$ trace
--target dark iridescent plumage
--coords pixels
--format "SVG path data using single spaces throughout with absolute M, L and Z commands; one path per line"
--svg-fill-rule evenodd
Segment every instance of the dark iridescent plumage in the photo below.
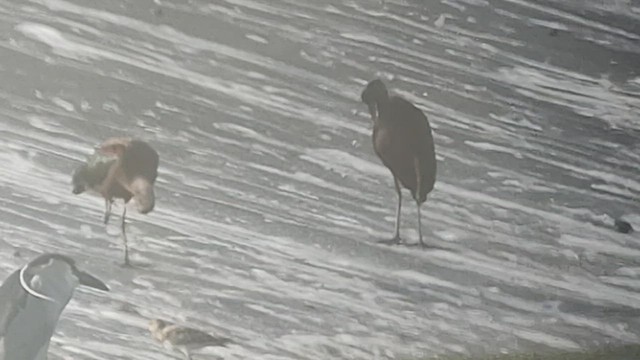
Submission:
M 401 192 L 401 185 L 410 190 L 417 205 L 418 215 L 418 228 L 420 243 L 424 245 L 422 238 L 420 219 L 420 207 L 434 187 L 437 167 L 434 144 L 431 128 L 426 115 L 409 101 L 397 96 L 390 96 L 384 83 L 377 79 L 370 82 L 361 94 L 362 101 L 367 104 L 374 124 L 372 137 L 374 150 L 383 163 L 393 173 L 398 200 L 395 233 L 392 242 L 396 243 L 400 241 L 399 228 L 402 197 Z
M 73 194 L 79 194 L 89 190 L 97 191 L 107 177 L 109 170 L 117 161 L 118 157 L 112 154 L 102 154 L 98 150 L 87 158 L 87 161 L 75 170 L 72 178 L 73 190 Z M 133 196 L 120 185 L 114 187 L 110 192 L 114 198 L 123 198 L 126 202 Z

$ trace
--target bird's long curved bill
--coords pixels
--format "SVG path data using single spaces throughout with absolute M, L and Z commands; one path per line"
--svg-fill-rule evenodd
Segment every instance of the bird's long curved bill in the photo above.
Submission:
M 86 272 L 78 271 L 75 275 L 77 276 L 80 284 L 89 287 L 104 291 L 109 291 L 108 286 L 104 282 L 92 275 Z
M 374 123 L 376 122 L 378 118 L 378 114 L 377 107 L 375 103 L 368 103 L 367 105 L 372 119 Z
M 25 275 L 26 271 L 28 270 L 29 264 L 26 264 L 20 271 L 19 278 L 21 287 L 29 294 L 34 297 L 47 301 L 54 302 L 56 301 L 52 298 L 38 292 L 31 288 L 27 281 L 26 282 Z

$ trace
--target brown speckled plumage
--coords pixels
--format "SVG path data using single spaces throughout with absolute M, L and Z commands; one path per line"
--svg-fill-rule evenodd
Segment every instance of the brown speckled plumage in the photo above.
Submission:
M 167 348 L 180 351 L 185 355 L 186 359 L 191 359 L 191 351 L 206 347 L 217 346 L 224 346 L 231 342 L 229 338 L 216 337 L 202 331 L 173 324 L 163 320 L 155 319 L 150 322 L 149 329 L 153 337 Z

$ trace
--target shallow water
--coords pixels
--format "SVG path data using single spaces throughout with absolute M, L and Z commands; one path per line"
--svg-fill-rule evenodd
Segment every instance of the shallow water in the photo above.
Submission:
M 613 232 L 610 223 L 622 214 L 639 229 L 640 159 L 640 4 L 630 1 L 444 0 L 438 3 L 413 0 L 300 1 L 296 0 L 158 1 L 8 0 L 0 3 L 0 158 L 0 274 L 3 278 L 34 255 L 50 250 L 69 254 L 112 287 L 108 295 L 81 289 L 65 310 L 50 348 L 51 359 L 175 359 L 150 338 L 145 326 L 149 318 L 162 317 L 233 338 L 238 343 L 226 349 L 202 351 L 229 359 L 387 359 L 455 352 L 473 354 L 548 348 L 572 349 L 640 340 L 640 237 Z M 396 199 L 391 176 L 372 152 L 370 119 L 358 97 L 365 83 L 376 76 L 385 79 L 388 86 L 423 109 L 433 125 L 438 157 L 438 182 L 423 209 L 423 229 L 433 249 L 375 244 L 392 233 Z M 122 253 L 116 217 L 106 231 L 101 222 L 102 202 L 98 197 L 71 195 L 70 173 L 103 138 L 125 133 L 150 141 L 162 156 L 155 211 L 145 216 L 130 212 L 129 236 L 136 270 L 120 268 Z M 402 235 L 411 243 L 417 241 L 415 209 L 405 192 Z

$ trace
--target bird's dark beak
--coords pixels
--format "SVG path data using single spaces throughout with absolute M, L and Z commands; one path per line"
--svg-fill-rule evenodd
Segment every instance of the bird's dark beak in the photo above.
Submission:
M 378 117 L 377 107 L 375 103 L 376 102 L 368 102 L 367 105 L 372 119 L 374 123 L 377 121 Z
M 94 288 L 99 290 L 110 291 L 106 284 L 97 278 L 90 274 L 82 271 L 76 271 L 76 275 L 78 278 L 80 284 L 85 286 Z

